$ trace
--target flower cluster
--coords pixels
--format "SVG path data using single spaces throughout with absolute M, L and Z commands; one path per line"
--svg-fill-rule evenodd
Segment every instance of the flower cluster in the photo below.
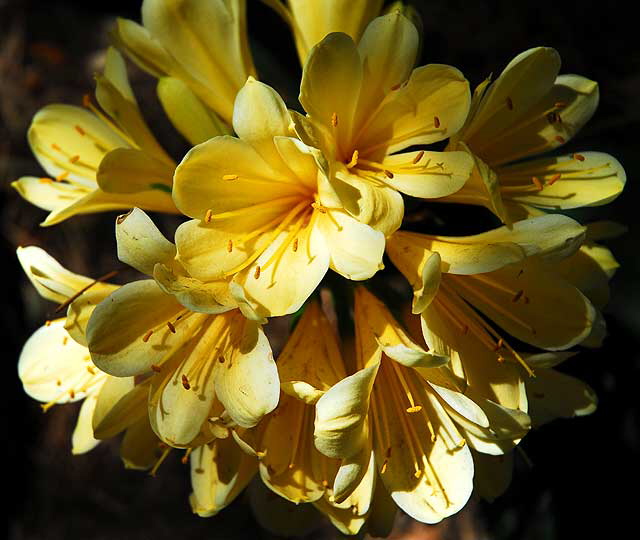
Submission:
M 29 130 L 29 143 L 49 178 L 23 177 L 13 185 L 25 199 L 50 212 L 43 225 L 52 225 L 80 214 L 127 209 L 116 220 L 117 258 L 147 277 L 120 285 L 71 273 L 39 247 L 19 247 L 17 256 L 41 296 L 58 304 L 59 319 L 48 321 L 24 345 L 18 368 L 26 392 L 44 406 L 83 400 L 73 438 L 73 453 L 85 453 L 102 441 L 122 434 L 121 455 L 126 467 L 156 471 L 171 449 L 182 449 L 191 465 L 192 510 L 202 516 L 214 515 L 236 498 L 255 476 L 280 497 L 299 505 L 312 504 L 342 532 L 384 534 L 398 508 L 421 522 L 436 523 L 462 509 L 474 489 L 492 499 L 509 484 L 512 451 L 531 428 L 555 418 L 589 414 L 597 398 L 584 383 L 553 369 L 579 347 L 599 347 L 606 332 L 601 312 L 617 262 L 599 242 L 616 231 L 610 222 L 584 226 L 559 211 L 608 203 L 622 191 L 626 175 L 616 159 L 600 152 L 564 153 L 558 150 L 592 117 L 598 102 L 598 84 L 579 75 L 561 75 L 557 51 L 539 46 L 515 57 L 495 80 L 486 79 L 473 92 L 460 70 L 440 63 L 416 67 L 421 37 L 415 12 L 398 2 L 383 11 L 382 1 L 264 0 L 290 25 L 302 67 L 298 111 L 289 109 L 276 90 L 258 79 L 248 43 L 245 0 L 143 0 L 142 23 L 118 19 L 94 95 L 83 106 L 49 105 L 37 113 Z M 165 152 L 145 122 L 128 80 L 125 56 L 157 79 L 158 97 L 174 127 L 193 146 L 179 163 Z M 425 205 L 446 225 L 449 203 L 485 206 L 503 225 L 468 237 L 424 233 L 428 225 L 404 214 L 406 204 Z M 286 344 L 274 360 L 266 322 L 286 315 L 294 323 Z M 175 213 L 185 217 L 170 242 L 144 211 Z

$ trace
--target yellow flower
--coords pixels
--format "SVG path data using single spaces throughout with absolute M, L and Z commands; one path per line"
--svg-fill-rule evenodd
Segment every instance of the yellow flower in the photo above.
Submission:
M 610 155 L 598 152 L 583 152 L 544 158 L 522 160 L 560 147 L 570 140 L 592 116 L 598 104 L 599 95 L 597 83 L 579 75 L 558 75 L 561 60 L 555 49 L 540 47 L 525 51 L 512 60 L 492 85 L 486 79 L 475 91 L 469 116 L 462 130 L 450 141 L 449 150 L 466 149 L 474 156 L 477 166 L 469 182 L 458 192 L 448 197 L 445 201 L 484 205 L 507 223 L 541 213 L 535 209 L 556 210 L 605 204 L 617 197 L 624 187 L 626 176 L 621 164 Z
M 398 228 L 403 216 L 403 201 L 398 191 L 417 197 L 436 198 L 451 194 L 463 186 L 473 166 L 473 160 L 463 152 L 402 151 L 412 146 L 435 143 L 453 135 L 463 124 L 468 112 L 470 98 L 468 83 L 458 70 L 449 66 L 432 64 L 414 69 L 419 41 L 418 31 L 410 21 L 397 11 L 370 22 L 357 47 L 350 36 L 342 33 L 330 34 L 314 47 L 304 68 L 299 98 L 308 116 L 294 115 L 297 133 L 307 144 L 321 149 L 328 162 L 333 188 L 347 210 L 362 221 L 389 235 Z
M 371 454 L 365 470 L 355 479 L 349 478 L 351 471 L 348 465 L 342 468 L 339 460 L 326 457 L 315 448 L 313 441 L 314 417 L 314 404 L 326 390 L 346 377 L 344 366 L 336 336 L 316 300 L 307 305 L 303 314 L 277 361 L 282 393 L 278 408 L 260 423 L 257 446 L 262 480 L 274 492 L 294 503 L 311 502 L 345 534 L 357 534 L 369 514 L 375 483 L 375 471 Z
M 347 34 L 357 43 L 369 22 L 380 13 L 384 0 L 288 0 L 284 3 L 280 0 L 263 0 L 264 3 L 272 7 L 289 25 L 293 33 L 300 62 L 304 65 L 311 49 L 327 35 L 333 32 L 339 32 Z
M 176 233 L 177 259 L 191 278 L 206 284 L 231 278 L 231 291 L 238 300 L 262 316 L 272 316 L 295 312 L 315 289 L 329 268 L 350 279 L 360 280 L 369 278 L 379 269 L 384 248 L 384 236 L 351 216 L 336 204 L 331 195 L 327 195 L 327 180 L 313 156 L 318 152 L 289 136 L 290 114 L 279 95 L 271 88 L 250 78 L 237 97 L 234 114 L 234 129 L 239 137 L 217 137 L 192 149 L 175 171 L 174 199 L 181 212 L 195 219 L 180 226 Z
M 413 518 L 426 523 L 435 523 L 461 509 L 472 492 L 473 462 L 459 423 L 467 429 L 488 430 L 489 416 L 473 401 L 460 392 L 451 389 L 451 384 L 441 371 L 448 358 L 430 354 L 412 340 L 383 305 L 363 288 L 359 286 L 355 295 L 356 353 L 357 372 L 334 385 L 316 402 L 315 445 L 325 455 L 343 459 L 354 471 L 351 476 L 357 478 L 357 472 L 363 470 L 372 448 L 380 479 L 396 504 Z
M 495 364 L 509 358 L 523 363 L 518 354 L 471 306 L 493 321 L 499 327 L 521 341 L 543 349 L 552 350 L 566 349 L 585 341 L 597 326 L 598 313 L 591 302 L 574 286 L 558 275 L 548 261 L 559 261 L 576 252 L 584 239 L 585 229 L 573 220 L 562 215 L 546 215 L 516 223 L 511 229 L 504 227 L 470 237 L 439 237 L 399 231 L 387 244 L 387 252 L 396 266 L 406 277 L 414 289 L 414 313 L 421 314 L 426 342 L 431 349 L 442 354 L 465 351 L 469 355 L 485 357 Z
M 159 78 L 169 77 L 182 83 L 176 91 L 185 92 L 185 86 L 212 111 L 199 120 L 196 113 L 192 117 L 195 121 L 217 124 L 216 113 L 227 123 L 231 124 L 235 96 L 248 77 L 255 74 L 247 37 L 245 0 L 144 0 L 142 7 L 142 25 L 126 19 L 118 19 L 113 35 L 115 43 L 141 68 Z M 176 105 L 172 97 L 173 88 L 162 88 L 159 93 L 164 104 L 168 103 L 171 110 L 180 107 L 179 99 Z
M 161 440 L 174 447 L 197 447 L 221 435 L 228 436 L 228 427 L 252 427 L 277 405 L 279 393 L 278 377 L 270 346 L 259 322 L 247 320 L 233 304 L 217 304 L 210 298 L 226 287 L 217 283 L 213 295 L 210 290 L 186 292 L 178 286 L 168 294 L 153 280 L 146 279 L 125 284 L 96 307 L 87 325 L 87 341 L 94 363 L 104 371 L 116 377 L 149 376 L 149 418 L 153 429 Z M 135 210 L 118 219 L 117 239 L 120 258 L 142 272 L 150 274 L 175 254 L 175 246 L 165 239 L 143 212 Z M 179 301 L 200 306 L 206 303 L 207 313 L 196 312 L 186 308 Z
M 160 146 L 144 122 L 128 81 L 124 61 L 116 49 L 108 49 L 104 74 L 97 76 L 96 98 L 104 113 L 87 99 L 86 104 L 90 111 L 79 107 L 57 104 L 46 106 L 35 115 L 28 133 L 29 143 L 37 159 L 51 178 L 23 177 L 12 184 L 25 199 L 38 206 L 51 212 L 42 225 L 52 225 L 77 214 L 100 212 L 137 206 L 151 210 L 177 213 L 171 197 L 172 176 L 176 165 Z
M 18 257 L 27 275 L 40 294 L 45 298 L 60 304 L 59 312 L 66 308 L 66 316 L 48 322 L 34 333 L 26 342 L 20 356 L 18 371 L 26 393 L 43 404 L 42 409 L 47 411 L 52 405 L 83 401 L 72 437 L 72 454 L 81 454 L 90 451 L 103 439 L 125 430 L 120 450 L 121 456 L 127 468 L 147 469 L 156 461 L 157 439 L 149 427 L 145 406 L 129 412 L 125 420 L 114 429 L 109 411 L 122 407 L 121 398 L 134 390 L 134 378 L 116 379 L 101 371 L 93 364 L 84 339 L 86 322 L 95 304 L 115 290 L 118 286 L 95 281 L 67 270 L 39 247 L 18 248 Z

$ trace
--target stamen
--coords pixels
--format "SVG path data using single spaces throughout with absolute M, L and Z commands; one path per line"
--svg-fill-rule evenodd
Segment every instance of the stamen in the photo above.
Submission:
M 347 163 L 347 168 L 349 169 L 356 166 L 358 162 L 359 154 L 358 149 L 354 150 L 350 160 L 348 164 Z
M 256 280 L 259 279 L 261 273 L 261 269 L 259 265 L 257 265 L 254 272 L 254 277 Z
M 205 214 L 205 218 L 204 219 L 205 223 L 209 223 L 211 222 L 213 213 L 211 209 L 208 209 Z
M 298 238 L 295 238 L 293 242 L 292 249 L 293 252 L 297 252 L 298 248 Z
M 160 366 L 153 364 L 152 363 L 151 368 L 152 370 L 157 373 L 160 373 L 162 369 L 161 368 Z
M 115 270 L 108 273 L 98 278 L 86 286 L 81 289 L 68 299 L 57 307 L 54 311 L 55 314 L 66 308 L 78 298 L 85 292 L 92 287 L 101 282 L 105 281 L 118 274 L 121 270 Z
M 440 120 L 438 116 L 434 116 L 434 126 L 435 128 L 439 128 L 440 126 Z
M 147 342 L 148 342 L 150 338 L 153 333 L 153 330 L 149 330 L 142 338 L 142 341 L 146 343 Z
M 559 135 L 556 135 L 554 138 L 554 140 L 561 144 L 563 144 L 566 142 L 565 138 Z
M 185 453 L 181 459 L 181 463 L 185 465 L 188 463 L 189 457 L 193 449 L 194 448 L 187 448 L 185 452 Z
M 412 164 L 416 164 L 421 160 L 425 153 L 422 149 L 414 158 L 412 161 Z
M 520 290 L 513 296 L 512 301 L 512 302 L 516 303 L 523 295 L 524 294 L 524 290 Z
M 534 176 L 531 178 L 532 182 L 539 191 L 543 189 L 543 185 L 539 178 L 536 176 Z
M 81 135 L 83 136 L 87 134 L 86 133 L 84 129 L 80 126 L 79 125 L 75 125 L 74 127 L 77 132 Z
M 164 449 L 162 454 L 153 467 L 150 472 L 151 477 L 152 475 L 154 478 L 160 466 L 166 458 L 172 449 L 173 448 L 163 445 Z
M 233 243 L 232 239 L 229 239 L 227 245 L 227 252 L 231 253 L 233 250 Z
M 80 156 L 79 155 L 75 155 L 71 157 L 70 156 L 69 161 L 72 163 L 76 163 L 80 158 Z
M 175 334 L 176 332 L 175 326 L 169 321 L 167 321 L 166 324 L 171 333 Z
M 69 171 L 65 171 L 61 173 L 54 179 L 58 182 L 61 182 L 65 180 L 69 175 Z
M 507 97 L 506 100 L 506 105 L 508 109 L 508 110 L 513 111 L 514 109 L 514 105 L 512 100 L 511 97 Z
M 226 181 L 231 181 L 236 180 L 240 177 L 236 174 L 225 174 L 227 175 L 223 175 L 222 179 Z
M 185 374 L 182 374 L 181 381 L 183 386 L 185 390 L 189 390 L 191 387 L 191 386 L 187 377 Z
M 585 161 L 585 157 L 584 156 L 580 154 L 574 153 L 573 156 L 574 159 L 581 162 Z
M 561 178 L 561 174 L 559 173 L 555 174 L 550 178 L 550 179 L 548 183 L 549 186 L 553 185 L 556 182 Z
M 394 178 L 394 174 L 392 172 L 387 169 L 386 169 L 383 171 L 387 178 L 392 179 Z
M 338 123 L 338 116 L 336 112 L 333 112 L 331 118 L 331 124 L 333 128 L 337 127 Z

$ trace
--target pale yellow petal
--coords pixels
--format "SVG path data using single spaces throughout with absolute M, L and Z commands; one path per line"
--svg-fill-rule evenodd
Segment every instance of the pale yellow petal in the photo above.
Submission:
M 599 206 L 614 200 L 622 191 L 626 182 L 626 174 L 620 163 L 613 157 L 607 154 L 598 152 L 586 152 L 578 154 L 574 154 L 530 161 L 517 165 L 500 168 L 497 172 L 501 185 L 505 186 L 504 195 L 516 202 L 550 210 L 570 209 L 585 206 Z M 522 189 L 528 185 L 532 186 L 531 179 L 534 175 L 544 186 L 542 190 Z
M 92 420 L 93 426 L 98 426 L 112 410 L 117 405 L 119 401 L 130 393 L 135 389 L 135 382 L 133 377 L 113 377 L 107 376 L 96 397 L 96 403 Z
M 315 445 L 318 450 L 329 457 L 343 458 L 352 456 L 360 450 L 365 443 L 368 433 L 367 418 L 371 391 L 380 365 L 378 361 L 339 382 L 326 392 L 316 405 L 316 415 L 314 435 Z
M 191 335 L 202 321 L 202 315 L 192 314 L 179 318 L 186 311 L 174 297 L 163 292 L 153 280 L 144 280 L 130 283 L 117 290 L 96 307 L 87 325 L 87 339 L 93 360 L 102 369 L 108 373 L 120 377 L 145 373 L 150 371 L 152 365 L 159 365 L 174 350 L 180 347 Z M 166 321 L 172 322 L 174 333 Z
M 151 428 L 148 418 L 144 417 L 128 427 L 122 440 L 120 447 L 120 456 L 126 469 L 143 470 L 150 469 L 157 461 L 161 455 L 161 451 L 159 447 L 159 440 Z
M 67 314 L 64 326 L 72 338 L 81 345 L 88 346 L 86 338 L 86 328 L 91 315 L 96 306 L 106 298 L 110 294 L 118 288 L 118 286 L 104 283 L 96 283 L 70 303 L 67 309 Z
M 197 145 L 213 137 L 229 133 L 230 128 L 219 119 L 215 112 L 208 108 L 204 104 L 181 79 L 174 77 L 163 77 L 158 80 L 157 93 L 165 112 L 173 125 L 187 140 L 192 145 Z
M 460 71 L 450 66 L 431 64 L 414 69 L 406 85 L 402 86 L 387 97 L 384 104 L 370 120 L 353 143 L 354 148 L 358 148 L 362 157 L 391 154 L 414 145 L 435 143 L 451 136 L 463 125 L 469 109 L 470 99 L 469 84 Z
M 505 492 L 511 482 L 513 469 L 513 452 L 508 453 L 503 455 L 493 456 L 476 452 L 472 452 L 475 467 L 474 488 L 482 498 L 491 502 Z
M 345 212 L 329 210 L 327 214 L 321 215 L 318 219 L 318 226 L 323 235 L 330 252 L 330 268 L 346 278 L 358 281 L 370 278 L 382 267 L 382 258 L 384 253 L 385 239 L 383 234 L 369 226 L 359 222 Z
M 140 150 L 125 148 L 119 148 L 108 152 L 100 163 L 96 176 L 97 183 L 101 190 L 108 193 L 130 194 L 153 190 L 171 194 L 174 167 L 147 154 Z
M 23 346 L 18 363 L 18 374 L 26 393 L 33 398 L 44 403 L 66 403 L 76 401 L 84 398 L 102 384 L 105 375 L 95 368 L 91 361 L 88 350 L 74 341 L 64 328 L 64 319 L 57 319 L 46 325 L 41 327 L 33 333 Z
M 96 403 L 96 395 L 92 394 L 85 399 L 82 404 L 77 418 L 76 425 L 72 434 L 72 455 L 79 455 L 89 452 L 101 442 L 94 437 L 92 422 L 92 418 Z
M 208 445 L 201 446 L 193 451 L 190 458 L 192 492 L 189 498 L 193 512 L 202 517 L 209 517 L 215 515 L 234 500 L 247 485 L 257 471 L 257 460 L 243 452 L 230 437 L 226 439 L 218 439 Z
M 138 270 L 144 274 L 153 275 L 154 266 L 158 263 L 167 263 L 175 257 L 176 251 L 175 246 L 166 239 L 146 213 L 137 208 L 135 208 L 126 214 L 119 216 L 116 221 L 116 237 L 118 258 L 124 263 Z
M 50 178 L 46 177 L 34 177 L 26 176 L 12 182 L 11 186 L 25 199 L 32 204 L 42 209 L 49 211 L 55 211 L 65 207 L 80 199 L 89 192 L 89 190 L 76 187 L 70 184 L 61 182 L 57 182 Z
M 104 404 L 103 399 L 105 392 L 101 392 L 98 401 L 96 409 L 102 409 L 101 418 L 97 418 L 98 414 L 94 414 L 93 423 L 95 437 L 99 439 L 105 439 L 113 437 L 141 419 L 146 419 L 148 414 L 147 409 L 147 403 L 149 395 L 149 386 L 145 383 L 132 388 L 131 390 L 117 400 L 112 400 Z M 133 379 L 131 383 L 133 386 Z

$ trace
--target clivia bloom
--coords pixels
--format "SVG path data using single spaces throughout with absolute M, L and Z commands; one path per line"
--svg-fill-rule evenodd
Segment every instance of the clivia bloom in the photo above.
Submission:
M 74 106 L 57 104 L 46 106 L 35 115 L 28 133 L 29 143 L 38 161 L 51 176 L 43 178 L 23 177 L 13 183 L 13 187 L 28 201 L 51 212 L 42 225 L 54 225 L 74 215 L 124 209 L 136 206 L 150 210 L 177 213 L 171 197 L 172 176 L 176 165 L 155 139 L 143 119 L 128 81 L 123 57 L 111 47 L 107 52 L 104 75 L 97 75 L 96 99 L 100 108 L 92 104 L 89 98 L 85 98 L 86 109 Z
M 279 394 L 278 377 L 270 346 L 259 321 L 246 319 L 233 303 L 217 305 L 218 309 L 211 314 L 192 311 L 179 302 L 180 294 L 168 294 L 153 280 L 147 279 L 128 283 L 116 290 L 95 308 L 87 326 L 87 342 L 93 361 L 99 368 L 115 377 L 148 377 L 149 420 L 153 429 L 162 441 L 173 447 L 197 447 L 219 436 L 227 436 L 230 428 L 246 428 L 255 426 L 263 416 L 276 407 Z M 118 250 L 121 259 L 145 274 L 153 274 L 154 267 L 170 263 L 175 254 L 175 246 L 163 237 L 145 214 L 138 210 L 119 217 Z
M 180 226 L 176 232 L 177 261 L 192 279 L 204 284 L 231 279 L 231 290 L 238 301 L 248 305 L 263 318 L 295 312 L 311 294 L 330 268 L 349 279 L 360 280 L 369 278 L 380 268 L 384 247 L 384 234 L 358 221 L 326 196 L 327 180 L 314 158 L 315 151 L 289 135 L 290 114 L 280 96 L 270 87 L 250 78 L 238 95 L 235 106 L 233 124 L 238 137 L 216 137 L 192 149 L 176 170 L 173 196 L 178 208 L 193 219 Z
M 335 333 L 316 300 L 312 300 L 305 306 L 304 311 L 277 362 L 282 392 L 278 406 L 270 415 L 266 416 L 258 427 L 257 445 L 260 462 L 259 470 L 263 482 L 274 492 L 294 503 L 312 503 L 323 513 L 345 534 L 356 534 L 362 527 L 370 511 L 375 484 L 375 473 L 372 455 L 358 479 L 345 481 L 350 472 L 348 466 L 342 470 L 340 460 L 325 456 L 314 447 L 314 403 L 331 387 L 347 376 Z
M 582 128 L 595 112 L 599 97 L 597 83 L 579 75 L 558 75 L 561 60 L 555 49 L 540 47 L 525 51 L 512 60 L 495 82 L 485 81 L 476 89 L 467 121 L 464 126 L 451 140 L 448 148 L 453 151 L 465 149 L 474 156 L 476 167 L 469 182 L 459 191 L 442 201 L 484 205 L 506 223 L 539 214 L 540 210 L 564 210 L 584 206 L 602 205 L 618 197 L 624 186 L 627 177 L 620 163 L 610 155 L 599 152 L 584 152 L 543 158 L 527 159 L 560 147 L 566 143 Z
M 95 305 L 118 287 L 69 272 L 42 249 L 31 246 L 18 249 L 18 257 L 29 279 L 43 297 L 60 304 L 58 311 L 66 310 L 66 316 L 49 321 L 35 332 L 24 345 L 18 365 L 18 373 L 28 395 L 44 403 L 42 407 L 46 412 L 52 405 L 83 401 L 72 437 L 72 454 L 83 454 L 93 449 L 102 439 L 109 438 L 120 432 L 125 431 L 120 448 L 120 453 L 126 468 L 146 469 L 152 466 L 157 457 L 158 441 L 149 425 L 145 408 L 129 409 L 126 418 L 115 426 L 112 411 L 123 407 L 122 398 L 129 394 L 128 403 L 136 395 L 144 394 L 144 388 L 136 388 L 133 377 L 121 379 L 111 377 L 97 368 L 92 362 L 84 337 L 86 323 Z
M 159 96 L 170 114 L 184 114 L 179 111 L 181 97 L 187 95 L 190 104 L 194 104 L 193 95 L 209 109 L 202 111 L 203 115 L 192 115 L 191 120 L 220 128 L 216 114 L 227 124 L 231 124 L 234 103 L 237 92 L 242 88 L 248 76 L 256 76 L 248 41 L 246 19 L 246 0 L 144 0 L 142 6 L 142 25 L 128 19 L 118 19 L 112 34 L 116 46 L 141 68 L 160 79 Z
M 412 146 L 432 144 L 452 136 L 463 125 L 469 109 L 470 96 L 468 82 L 458 70 L 450 66 L 433 64 L 414 69 L 419 43 L 418 31 L 408 19 L 397 11 L 378 18 L 369 24 L 357 46 L 351 37 L 342 33 L 331 33 L 313 48 L 304 67 L 299 99 L 308 116 L 294 115 L 298 135 L 308 144 L 320 149 L 328 161 L 327 167 L 337 196 L 347 210 L 359 219 L 388 235 L 398 228 L 402 219 L 404 206 L 400 192 L 420 198 L 438 198 L 454 193 L 464 185 L 473 167 L 473 160 L 464 152 L 402 151 Z

